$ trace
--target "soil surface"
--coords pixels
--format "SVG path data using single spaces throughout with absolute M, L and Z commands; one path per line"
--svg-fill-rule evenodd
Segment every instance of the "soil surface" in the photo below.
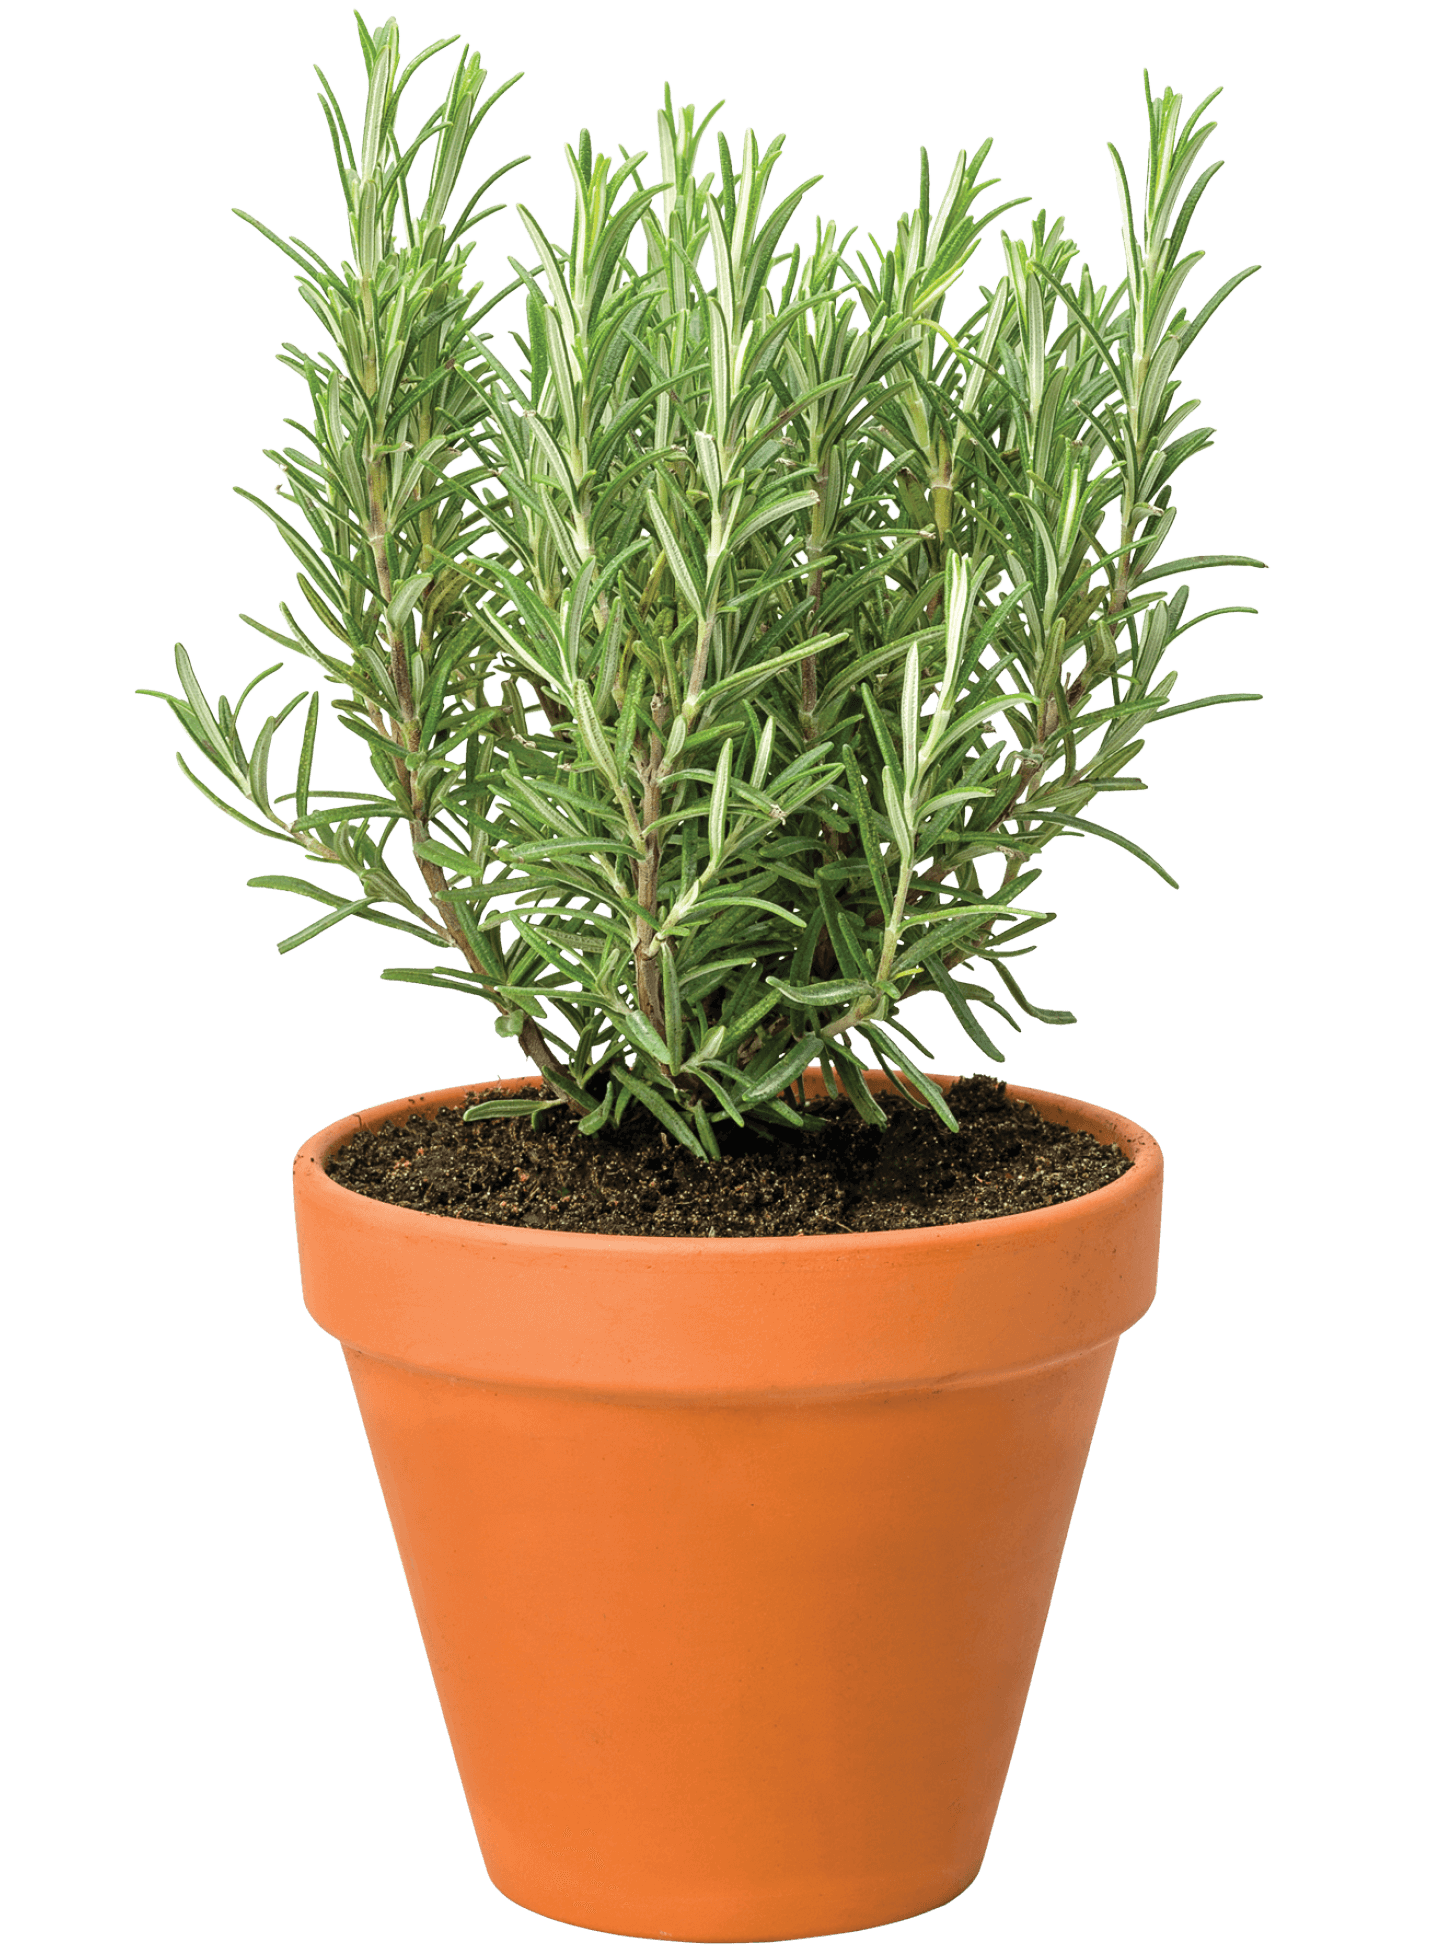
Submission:
M 980 1076 L 956 1082 L 946 1094 L 961 1127 L 953 1134 L 930 1112 L 892 1095 L 879 1098 L 888 1113 L 887 1128 L 868 1128 L 847 1103 L 819 1100 L 808 1106 L 826 1128 L 772 1137 L 719 1128 L 723 1159 L 703 1162 L 683 1150 L 652 1120 L 640 1116 L 616 1130 L 585 1138 L 556 1110 L 534 1131 L 526 1116 L 464 1123 L 458 1107 L 357 1133 L 329 1162 L 328 1173 L 345 1188 L 404 1207 L 471 1220 L 565 1231 L 650 1236 L 757 1237 L 892 1230 L 963 1222 L 1028 1211 L 1074 1199 L 1110 1183 L 1130 1167 L 1121 1149 L 1043 1120 L 1031 1105 L 1008 1099 L 996 1078 Z M 503 1093 L 482 1090 L 466 1098 L 469 1103 Z

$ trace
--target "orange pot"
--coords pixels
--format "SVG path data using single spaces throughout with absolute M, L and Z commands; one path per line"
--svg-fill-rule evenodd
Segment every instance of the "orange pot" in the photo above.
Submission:
M 495 1226 L 411 1212 L 341 1189 L 322 1165 L 356 1128 L 461 1100 L 460 1089 L 393 1102 L 334 1125 L 302 1148 L 295 1170 L 305 1303 L 344 1348 L 486 1865 L 500 1891 L 542 1914 L 608 1932 L 705 1941 L 766 1940 L 851 1930 L 897 1920 L 951 1900 L 980 1870 L 1115 1345 L 1153 1297 L 1162 1176 L 1159 1148 L 1139 1127 L 1081 1102 L 1019 1089 L 1045 1116 L 1121 1144 L 1135 1168 L 1077 1201 L 1015 1217 L 890 1233 L 755 1240 L 594 1236 Z

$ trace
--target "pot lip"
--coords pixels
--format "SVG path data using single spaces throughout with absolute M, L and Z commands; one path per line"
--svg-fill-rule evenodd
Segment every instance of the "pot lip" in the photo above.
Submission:
M 553 1249 L 575 1255 L 627 1250 L 678 1258 L 705 1251 L 710 1255 L 856 1256 L 889 1249 L 1003 1241 L 1011 1232 L 1022 1238 L 1069 1223 L 1072 1216 L 1105 1214 L 1112 1204 L 1123 1210 L 1164 1175 L 1160 1145 L 1140 1124 L 1093 1104 L 1029 1086 L 1006 1083 L 1006 1095 L 1032 1103 L 1048 1121 L 1064 1122 L 1120 1147 L 1132 1167 L 1107 1185 L 1076 1198 L 1025 1212 L 953 1223 L 851 1233 L 788 1234 L 764 1237 L 659 1236 L 631 1233 L 576 1232 L 453 1217 L 389 1203 L 339 1185 L 324 1169 L 331 1156 L 360 1129 L 453 1105 L 477 1089 L 515 1089 L 541 1081 L 528 1075 L 422 1091 L 342 1117 L 313 1135 L 298 1149 L 293 1168 L 296 1179 L 306 1181 L 310 1196 L 360 1216 L 362 1207 L 370 1225 L 414 1234 L 419 1226 L 437 1240 L 496 1247 L 525 1242 L 531 1251 Z M 870 1085 L 894 1094 L 889 1078 L 869 1070 Z M 958 1079 L 951 1074 L 930 1073 L 944 1088 Z

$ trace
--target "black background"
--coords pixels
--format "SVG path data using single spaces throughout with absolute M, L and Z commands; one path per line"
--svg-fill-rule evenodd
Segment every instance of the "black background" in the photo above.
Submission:
M 1309 81 L 1235 31 L 1145 32 L 1117 13 L 1084 40 L 1060 16 L 934 21 L 907 9 L 866 30 L 802 26 L 773 9 L 611 12 L 594 32 L 581 15 L 426 7 L 403 13 L 403 56 L 456 28 L 480 45 L 494 82 L 528 69 L 482 130 L 464 184 L 525 149 L 535 158 L 494 193 L 529 206 L 557 241 L 570 234 L 563 139 L 650 150 L 665 79 L 702 114 L 719 97 L 736 161 L 744 127 L 790 134 L 769 198 L 823 170 L 791 233 L 811 242 L 815 211 L 892 243 L 895 214 L 915 203 L 920 141 L 931 149 L 936 200 L 958 149 L 994 133 L 987 204 L 1023 192 L 1069 224 L 1099 282 L 1119 280 L 1122 250 L 1106 138 L 1119 143 L 1138 200 L 1147 135 L 1140 67 L 1194 103 L 1222 83 L 1204 163 L 1226 155 L 1190 235 L 1209 255 L 1184 291 L 1192 310 L 1242 264 L 1265 264 L 1210 323 L 1182 374 L 1219 439 L 1174 479 L 1179 514 L 1166 554 L 1227 550 L 1266 557 L 1274 573 L 1200 572 L 1190 610 L 1253 601 L 1264 614 L 1214 621 L 1181 644 L 1179 697 L 1263 689 L 1266 704 L 1221 708 L 1160 727 L 1138 763 L 1151 789 L 1092 809 L 1164 860 L 1183 892 L 1097 839 L 1050 847 L 1037 899 L 1060 913 L 1019 973 L 1033 1001 L 1077 1010 L 1074 1030 L 1027 1023 L 1000 1075 L 1110 1105 L 1157 1132 L 1168 1162 L 1158 1305 L 1121 1344 L 990 1853 L 968 1896 L 905 1930 L 999 1941 L 1077 1921 L 1135 1936 L 1230 1911 L 1272 1840 L 1275 1715 L 1291 1687 L 1273 1667 L 1273 1604 L 1284 1569 L 1254 1482 L 1268 1465 L 1254 1324 L 1271 1302 L 1271 1198 L 1252 1139 L 1272 1121 L 1271 1088 L 1296 1053 L 1292 991 L 1258 913 L 1274 863 L 1261 837 L 1261 794 L 1282 739 L 1292 656 L 1294 519 L 1274 426 L 1299 302 L 1297 244 L 1282 222 Z M 158 1853 L 139 1869 L 151 1916 L 180 1924 L 189 1901 L 159 1865 L 174 1854 L 207 1909 L 247 1925 L 391 1931 L 426 1942 L 478 1924 L 556 1934 L 486 1883 L 341 1355 L 300 1305 L 287 1169 L 302 1137 L 365 1103 L 519 1070 L 474 1003 L 375 979 L 410 943 L 347 925 L 281 962 L 274 946 L 315 908 L 243 886 L 250 873 L 301 869 L 292 850 L 256 840 L 204 805 L 174 768 L 171 713 L 130 688 L 174 688 L 170 643 L 185 640 L 208 692 L 235 692 L 277 654 L 235 619 L 295 599 L 291 557 L 231 483 L 269 497 L 284 413 L 304 416 L 304 389 L 271 358 L 283 337 L 320 342 L 283 257 L 227 212 L 235 204 L 341 258 L 346 226 L 309 62 L 319 60 L 359 126 L 363 67 L 347 9 L 261 6 L 196 44 L 151 26 L 129 45 L 125 145 L 145 188 L 119 219 L 117 274 L 139 338 L 151 439 L 128 470 L 145 531 L 117 701 L 131 800 L 145 806 L 120 924 L 139 979 L 106 1051 L 134 1109 L 117 1165 L 135 1181 L 120 1245 L 141 1275 L 112 1508 L 137 1631 L 117 1738 L 150 1756 Z M 913 1004 L 939 1070 L 985 1066 L 938 1004 Z M 510 209 L 479 231 L 489 286 L 508 282 L 504 251 L 533 256 Z M 362 779 L 362 750 L 323 716 L 318 783 Z M 944 317 L 955 325 L 1003 268 L 990 233 Z M 440 96 L 454 52 L 413 81 L 404 129 Z M 298 660 L 266 685 L 245 729 L 311 678 Z M 520 324 L 514 299 L 490 327 Z

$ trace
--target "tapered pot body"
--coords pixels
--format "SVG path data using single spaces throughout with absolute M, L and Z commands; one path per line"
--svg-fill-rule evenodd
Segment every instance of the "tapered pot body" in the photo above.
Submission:
M 1122 1144 L 1134 1168 L 1100 1193 L 1016 1218 L 892 1233 L 776 1240 L 657 1240 L 529 1231 L 411 1213 L 343 1190 L 325 1175 L 325 1158 L 358 1127 L 354 1117 L 317 1136 L 297 1157 L 297 1203 L 305 1298 L 316 1319 L 342 1341 L 489 1874 L 503 1893 L 543 1914 L 615 1933 L 699 1940 L 766 1940 L 865 1928 L 948 1902 L 978 1873 L 1016 1734 L 1071 1513 L 1118 1335 L 1153 1296 L 1161 1182 L 1160 1153 L 1143 1131 L 1099 1109 L 1026 1091 L 1045 1115 Z M 365 1124 L 458 1100 L 458 1090 L 367 1111 Z

